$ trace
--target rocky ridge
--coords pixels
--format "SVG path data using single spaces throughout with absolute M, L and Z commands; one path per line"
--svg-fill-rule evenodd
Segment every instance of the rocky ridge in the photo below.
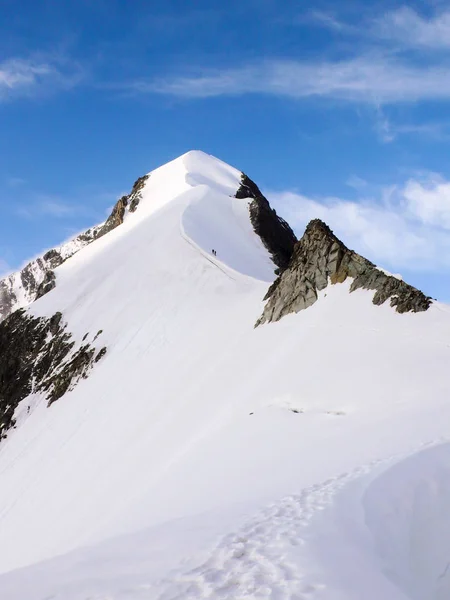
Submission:
M 68 242 L 56 248 L 49 250 L 42 256 L 31 261 L 22 269 L 5 277 L 0 280 L 0 322 L 14 310 L 27 305 L 54 287 L 55 278 L 53 270 L 81 249 L 96 239 L 102 225 L 89 229 Z
M 85 246 L 116 228 L 123 223 L 126 211 L 135 212 L 142 197 L 141 192 L 149 175 L 144 175 L 136 181 L 129 195 L 118 200 L 106 222 L 88 230 L 62 246 L 50 250 L 25 266 L 21 271 L 11 274 L 0 281 L 0 441 L 7 436 L 7 431 L 15 426 L 19 404 L 32 394 L 42 394 L 49 406 L 73 388 L 79 380 L 88 376 L 91 369 L 106 353 L 106 347 L 96 348 L 93 344 L 102 332 L 100 331 L 88 342 L 89 334 L 85 335 L 81 344 L 76 342 L 67 327 L 60 312 L 55 313 L 51 318 L 33 317 L 24 307 L 53 289 L 56 284 L 55 269 Z
M 250 218 L 254 231 L 261 239 L 264 245 L 271 255 L 273 261 L 277 267 L 276 274 L 280 273 L 288 266 L 297 238 L 287 222 L 277 215 L 276 211 L 270 207 L 268 200 L 264 197 L 256 184 L 246 175 L 242 172 L 241 184 L 235 195 L 236 198 L 253 198 L 249 206 Z
M 309 223 L 302 238 L 296 244 L 289 264 L 272 285 L 264 298 L 267 302 L 262 315 L 256 325 L 277 321 L 287 314 L 299 312 L 315 303 L 318 298 L 318 292 L 331 284 L 343 283 L 347 278 L 352 278 L 350 293 L 361 288 L 374 291 L 373 304 L 380 305 L 390 299 L 390 304 L 398 313 L 426 311 L 431 304 L 431 298 L 402 280 L 385 273 L 368 260 L 348 248 L 336 237 L 328 226 L 318 218 Z
M 72 389 L 81 378 L 86 378 L 94 364 L 106 354 L 106 347 L 97 350 L 93 344 L 101 333 L 101 330 L 87 343 L 88 334 L 85 335 L 81 344 L 77 344 L 68 330 L 59 311 L 50 318 L 34 317 L 23 309 L 18 309 L 0 324 L 0 440 L 6 437 L 6 432 L 16 424 L 14 414 L 20 402 L 33 393 L 42 393 L 50 405 Z
M 108 219 L 103 223 L 87 230 L 65 244 L 47 251 L 43 256 L 31 261 L 22 269 L 5 277 L 0 280 L 0 322 L 15 310 L 24 307 L 53 289 L 56 284 L 56 276 L 53 271 L 82 248 L 111 231 L 123 223 L 126 210 L 132 212 L 136 210 L 141 199 L 141 192 L 149 175 L 144 175 L 135 182 L 129 195 L 121 197 L 116 203 Z
M 142 191 L 148 178 L 151 174 L 147 174 L 137 179 L 132 188 L 130 194 L 122 196 L 115 204 L 110 215 L 100 230 L 97 237 L 103 236 L 123 223 L 125 217 L 126 211 L 135 212 L 142 198 Z

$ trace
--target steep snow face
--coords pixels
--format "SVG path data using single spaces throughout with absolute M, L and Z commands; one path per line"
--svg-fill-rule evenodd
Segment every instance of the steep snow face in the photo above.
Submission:
M 108 597 L 114 600 L 196 598 L 319 598 L 327 581 L 320 563 L 307 553 L 311 523 L 351 473 L 361 465 L 416 451 L 422 444 L 446 437 L 450 413 L 448 395 L 449 307 L 435 302 L 425 313 L 398 315 L 389 305 L 373 306 L 371 292 L 361 289 L 349 294 L 350 281 L 323 289 L 313 307 L 254 329 L 274 267 L 268 254 L 249 222 L 247 201 L 233 198 L 240 173 L 211 157 L 195 151 L 149 174 L 137 212 L 127 213 L 122 225 L 83 249 L 56 269 L 57 287 L 31 306 L 32 315 L 49 316 L 61 311 L 76 342 L 99 330 L 108 351 L 89 377 L 48 409 L 40 396 L 25 399 L 16 411 L 17 427 L 0 446 L 0 571 L 5 572 L 76 550 L 76 555 L 58 559 L 58 580 L 45 576 L 45 564 L 0 578 L 0 598 L 28 598 L 27 578 L 43 574 L 34 599 Z M 87 568 L 85 562 L 100 561 L 102 582 Z M 333 593 L 330 586 L 327 599 L 362 597 Z M 136 548 L 135 562 L 122 552 L 122 548 Z

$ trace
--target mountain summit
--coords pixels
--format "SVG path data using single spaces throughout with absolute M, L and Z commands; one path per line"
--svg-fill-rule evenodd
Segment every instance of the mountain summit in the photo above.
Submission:
M 1 600 L 107 598 L 115 599 L 298 598 L 398 600 L 394 586 L 415 581 L 432 599 L 430 580 L 440 586 L 442 599 L 450 594 L 447 538 L 426 512 L 439 490 L 442 508 L 448 505 L 447 490 L 432 478 L 421 488 L 419 450 L 447 437 L 450 309 L 380 269 L 345 246 L 322 221 L 311 221 L 300 241 L 247 175 L 211 156 L 195 150 L 138 178 L 130 193 L 118 200 L 107 220 L 2 281 L 0 339 L 0 596 Z M 399 467 L 392 476 L 384 472 L 407 456 L 413 467 Z M 433 567 L 422 557 L 427 546 L 434 555 Z M 417 489 L 419 494 L 401 503 L 399 499 Z M 426 535 L 416 535 L 424 522 Z
M 268 250 L 276 268 L 284 268 L 288 264 L 296 238 L 288 224 L 278 217 L 258 188 L 247 176 L 219 160 L 200 151 L 190 151 L 171 162 L 137 179 L 128 195 L 122 196 L 116 203 L 106 221 L 80 234 L 73 239 L 33 260 L 22 269 L 0 280 L 0 321 L 16 309 L 26 306 L 55 287 L 56 281 L 54 270 L 84 247 L 99 239 L 125 222 L 131 227 L 184 194 L 197 188 L 197 197 L 202 190 L 209 189 L 213 194 L 211 202 L 218 197 L 234 197 L 243 201 L 227 207 L 217 199 L 215 207 L 204 205 L 205 215 L 199 217 L 203 219 L 211 217 L 210 222 L 204 224 L 206 230 L 210 229 L 211 241 L 213 246 L 219 219 L 223 218 L 220 237 L 224 235 L 239 245 L 242 234 L 234 229 L 238 221 L 243 219 L 244 215 L 237 215 L 248 206 L 252 227 Z M 254 262 L 253 253 L 249 251 L 248 262 Z M 188 220 L 190 213 L 199 209 L 191 208 L 186 216 Z M 207 242 L 199 231 L 202 243 Z M 211 248 L 206 245 L 205 252 L 211 252 Z M 230 244 L 226 242 L 227 250 Z

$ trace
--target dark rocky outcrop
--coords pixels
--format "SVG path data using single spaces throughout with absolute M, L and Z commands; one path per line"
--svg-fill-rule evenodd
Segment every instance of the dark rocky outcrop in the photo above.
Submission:
M 132 190 L 128 198 L 129 202 L 129 208 L 130 212 L 135 212 L 142 197 L 141 193 L 144 186 L 146 182 L 150 175 L 147 174 L 137 179 L 133 186 Z
M 348 277 L 353 279 L 350 288 L 350 292 L 361 288 L 374 291 L 373 304 L 380 305 L 390 298 L 390 304 L 398 313 L 427 311 L 431 303 L 431 298 L 426 296 L 422 292 L 393 276 L 386 274 L 369 261 L 348 248 L 337 238 L 326 224 L 317 219 L 309 223 L 303 236 L 295 246 L 288 268 L 278 277 L 269 289 L 264 300 L 268 300 L 258 324 L 279 320 L 286 314 L 298 312 L 312 305 L 318 299 L 318 292 L 331 284 L 343 283 Z
M 47 264 L 50 269 L 54 269 L 59 266 L 64 262 L 64 260 L 60 253 L 55 249 L 51 249 L 44 254 L 42 258 L 45 263 Z
M 37 277 L 40 272 L 44 273 L 47 267 L 45 262 L 42 258 L 38 258 L 33 261 L 27 264 L 20 272 L 20 281 L 22 286 L 24 290 L 31 290 L 36 284 Z
M 34 317 L 23 309 L 18 309 L 0 324 L 0 440 L 6 436 L 6 431 L 15 425 L 14 413 L 19 403 L 32 393 L 42 392 L 50 405 L 73 387 L 80 378 L 86 378 L 94 363 L 106 353 L 106 347 L 98 350 L 87 342 L 76 350 L 76 344 L 67 328 L 59 311 L 50 318 Z
M 48 251 L 41 257 L 36 258 L 19 271 L 7 276 L 0 280 L 0 322 L 16 309 L 20 308 L 45 294 L 55 287 L 56 280 L 53 270 L 85 246 L 97 238 L 99 227 L 93 227 L 82 233 L 66 244 Z
M 56 278 L 55 273 L 51 270 L 45 272 L 44 278 L 38 287 L 35 298 L 37 300 L 50 291 L 55 288 L 56 284 Z
M 122 196 L 116 203 L 110 215 L 98 234 L 98 238 L 102 236 L 114 229 L 123 223 L 124 218 L 127 207 L 130 212 L 134 212 L 137 208 L 142 196 L 141 192 L 149 176 L 148 174 L 137 179 L 134 184 L 130 194 Z
M 127 205 L 128 205 L 128 196 L 122 196 L 116 203 L 113 208 L 112 212 L 99 232 L 98 237 L 100 237 L 108 233 L 123 223 L 123 221 Z
M 75 239 L 75 241 L 80 242 L 84 245 L 83 246 L 88 244 L 97 239 L 100 230 L 103 225 L 98 225 L 88 229 L 84 232 L 80 233 Z
M 11 278 L 10 277 L 0 280 L 0 321 L 11 313 L 15 308 L 17 304 L 17 298 L 16 291 L 11 283 Z
M 264 245 L 271 255 L 273 261 L 278 268 L 275 272 L 280 273 L 288 266 L 297 238 L 287 222 L 277 215 L 275 210 L 271 208 L 269 202 L 263 195 L 256 184 L 246 175 L 242 173 L 241 185 L 235 195 L 236 198 L 252 198 L 249 207 L 250 215 L 250 219 L 255 232 L 261 239 Z

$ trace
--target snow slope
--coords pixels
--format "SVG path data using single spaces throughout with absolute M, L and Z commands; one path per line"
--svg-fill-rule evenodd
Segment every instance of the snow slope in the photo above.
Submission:
M 313 307 L 254 330 L 274 267 L 248 217 L 248 201 L 232 198 L 240 183 L 240 172 L 201 152 L 191 152 L 149 174 L 137 212 L 127 214 L 123 225 L 79 251 L 56 270 L 57 287 L 30 307 L 33 315 L 50 315 L 60 309 L 76 339 L 99 332 L 109 351 L 89 377 L 48 409 L 40 397 L 25 399 L 16 412 L 18 427 L 0 448 L 0 598 L 42 600 L 220 598 L 332 599 L 347 598 L 444 598 L 431 591 L 448 549 L 443 542 L 420 581 L 425 595 L 414 596 L 403 556 L 413 517 L 396 531 L 395 519 L 387 518 L 376 498 L 388 493 L 410 503 L 411 491 L 405 466 L 404 486 L 385 469 L 396 460 L 415 455 L 426 444 L 445 441 L 450 413 L 447 372 L 450 347 L 450 308 L 435 302 L 426 313 L 399 315 L 388 306 L 374 306 L 367 290 L 348 293 L 348 283 L 327 287 Z M 362 595 L 359 572 L 379 581 L 372 595 Z M 386 553 L 395 537 L 399 550 L 393 558 Z M 437 514 L 444 518 L 444 502 L 437 500 Z M 429 560 L 416 551 L 416 560 L 421 564 Z M 416 479 L 427 475 L 426 462 Z

